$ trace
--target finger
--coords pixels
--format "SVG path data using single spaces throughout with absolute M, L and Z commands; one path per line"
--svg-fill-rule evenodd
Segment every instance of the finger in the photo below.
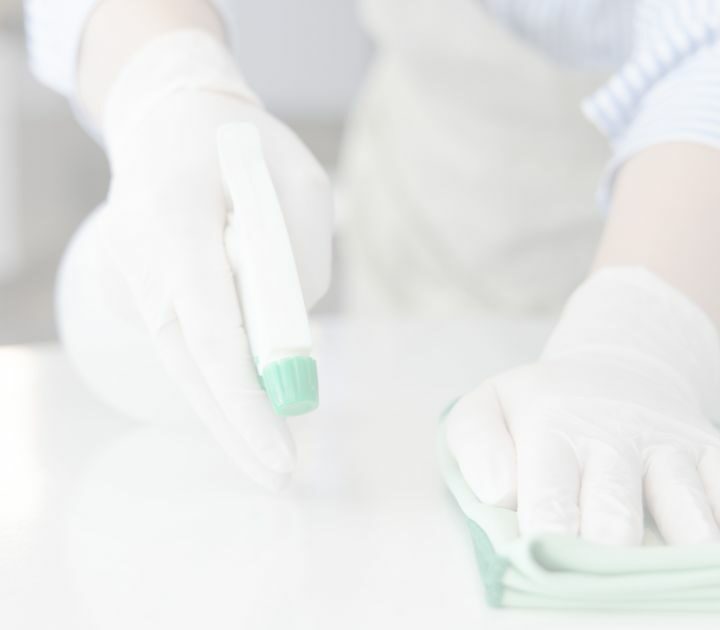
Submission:
M 583 468 L 580 493 L 580 535 L 586 540 L 604 544 L 631 545 L 640 544 L 643 536 L 642 467 L 640 457 L 632 452 L 620 452 L 604 445 L 598 445 L 591 449 Z
M 172 376 L 183 385 L 185 393 L 196 412 L 202 419 L 218 443 L 249 477 L 262 486 L 274 490 L 280 489 L 289 481 L 289 474 L 270 470 L 260 462 L 246 443 L 234 424 L 225 417 L 193 359 L 186 348 L 178 321 L 174 321 L 167 324 L 158 334 L 156 341 L 161 358 Z
M 515 439 L 517 454 L 518 486 L 518 517 L 520 530 L 526 534 L 554 533 L 558 534 L 577 535 L 579 527 L 579 498 L 580 476 L 578 463 L 574 451 L 565 439 L 559 433 L 538 431 Z
M 707 496 L 694 461 L 686 453 L 667 447 L 655 448 L 647 459 L 644 483 L 645 499 L 658 528 L 666 543 L 671 544 L 686 544 L 707 542 L 720 540 L 720 532 L 713 516 Z
M 720 448 L 712 447 L 706 450 L 701 459 L 698 468 L 702 482 L 716 522 L 720 525 Z
M 514 444 L 505 424 L 503 414 L 494 387 L 487 382 L 473 392 L 460 399 L 449 413 L 446 420 L 446 437 L 449 449 L 455 458 L 468 485 L 480 501 L 496 506 L 514 509 L 516 505 L 516 464 Z
M 187 348 L 224 416 L 233 426 L 261 462 L 276 472 L 289 472 L 294 466 L 294 450 L 291 437 L 285 421 L 273 413 L 269 402 L 261 387 L 242 322 L 234 281 L 222 248 L 216 253 L 211 252 L 190 261 L 179 269 L 179 278 L 173 302 Z

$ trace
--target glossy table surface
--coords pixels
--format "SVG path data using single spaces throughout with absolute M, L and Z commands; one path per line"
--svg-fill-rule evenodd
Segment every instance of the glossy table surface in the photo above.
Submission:
M 170 629 L 377 629 L 582 628 L 718 627 L 718 616 L 574 614 L 487 610 L 464 526 L 444 489 L 435 464 L 435 432 L 438 415 L 450 400 L 488 375 L 534 356 L 550 326 L 545 322 L 487 319 L 439 321 L 352 321 L 328 318 L 314 322 L 321 376 L 322 407 L 312 415 L 290 419 L 301 459 L 293 485 L 279 495 L 269 495 L 247 483 L 203 431 L 136 424 L 106 408 L 87 392 L 56 345 L 0 347 L 0 628 L 11 630 Z

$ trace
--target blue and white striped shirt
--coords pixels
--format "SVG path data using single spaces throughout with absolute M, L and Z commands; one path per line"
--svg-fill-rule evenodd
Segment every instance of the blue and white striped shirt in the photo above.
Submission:
M 712 0 L 484 0 L 485 5 L 501 22 L 557 59 L 584 68 L 608 68 L 615 72 L 604 85 L 582 103 L 583 112 L 607 137 L 614 150 L 599 192 L 600 205 L 607 206 L 614 177 L 621 165 L 633 155 L 650 146 L 671 141 L 691 141 L 720 148 L 720 1 Z

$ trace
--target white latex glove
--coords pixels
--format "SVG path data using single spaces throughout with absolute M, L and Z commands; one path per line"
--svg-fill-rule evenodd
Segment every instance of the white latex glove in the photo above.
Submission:
M 266 159 L 284 212 L 307 307 L 311 307 L 325 291 L 329 282 L 331 239 L 331 191 L 327 178 L 315 159 L 290 130 L 264 111 L 240 77 L 233 60 L 222 44 L 201 31 L 181 31 L 157 38 L 137 53 L 125 66 L 109 92 L 102 129 L 111 165 L 112 181 L 107 207 L 103 217 L 107 247 L 129 286 L 142 317 L 155 340 L 159 354 L 200 417 L 222 445 L 254 480 L 274 488 L 284 484 L 295 463 L 294 446 L 284 419 L 275 415 L 259 383 L 246 336 L 231 266 L 224 247 L 227 208 L 217 158 L 216 129 L 226 122 L 241 121 L 254 123 L 261 135 Z
M 711 422 L 720 416 L 720 354 L 717 331 L 703 312 L 680 293 L 649 272 L 636 268 L 610 268 L 597 272 L 575 292 L 539 361 L 486 380 L 478 389 L 459 400 L 447 418 L 447 441 L 467 482 L 482 502 L 517 510 L 521 533 L 575 533 L 597 543 L 640 544 L 643 532 L 643 499 L 666 542 L 675 544 L 720 540 L 720 435 Z

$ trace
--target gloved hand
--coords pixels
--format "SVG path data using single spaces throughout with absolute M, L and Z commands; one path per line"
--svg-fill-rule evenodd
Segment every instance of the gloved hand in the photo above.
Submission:
M 665 541 L 671 544 L 720 540 L 720 434 L 710 421 L 720 419 L 720 351 L 715 326 L 696 305 L 651 273 L 638 268 L 608 268 L 594 274 L 575 292 L 538 362 L 493 377 L 458 402 L 447 417 L 447 442 L 469 486 L 482 502 L 517 510 L 522 533 L 564 533 L 603 543 L 640 544 L 643 532 L 643 498 Z
M 202 31 L 180 31 L 154 39 L 126 64 L 109 92 L 102 127 L 112 171 L 111 189 L 102 221 L 108 251 L 123 275 L 167 369 L 173 375 L 200 418 L 248 474 L 263 485 L 277 487 L 283 484 L 294 465 L 294 447 L 285 421 L 274 414 L 258 380 L 245 332 L 231 266 L 223 244 L 227 208 L 217 159 L 216 130 L 222 124 L 235 121 L 253 122 L 261 134 L 266 160 L 284 212 L 307 308 L 319 299 L 329 284 L 331 240 L 331 189 L 319 164 L 291 131 L 266 112 L 245 85 L 224 45 Z

